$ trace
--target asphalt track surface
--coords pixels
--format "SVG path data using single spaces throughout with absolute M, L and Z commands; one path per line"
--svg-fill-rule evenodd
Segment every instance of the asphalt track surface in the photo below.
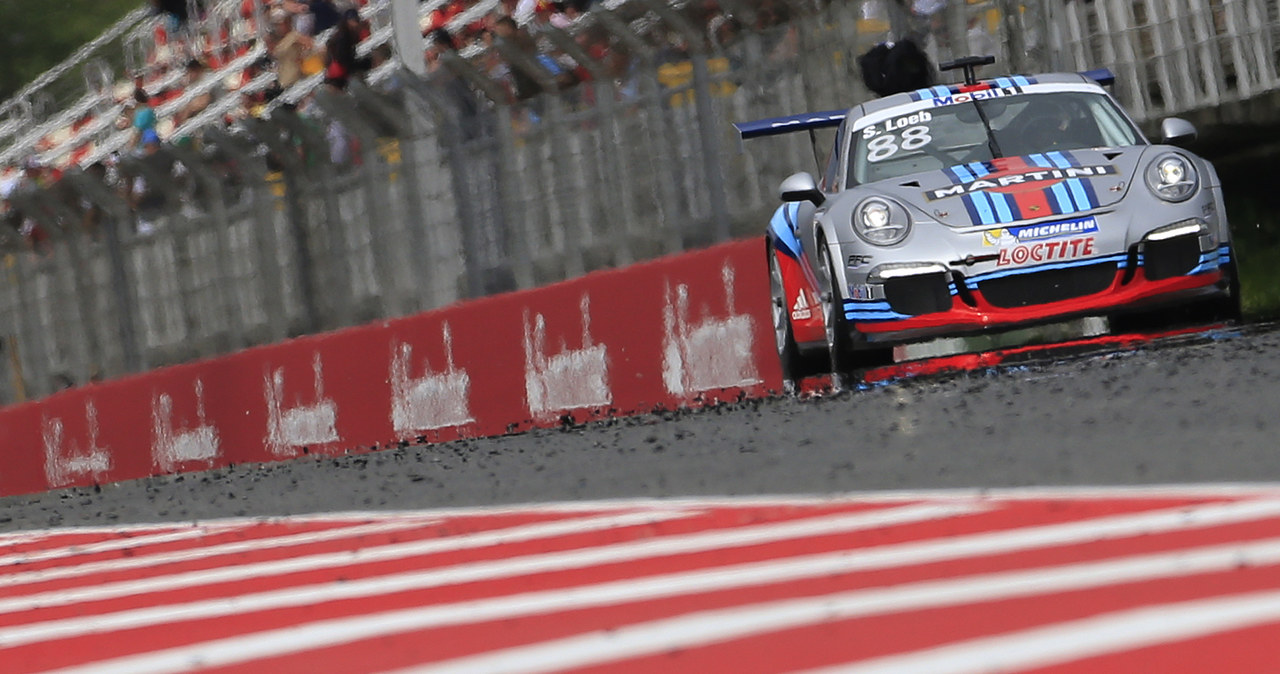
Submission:
M 380 509 L 409 509 L 610 498 L 841 493 L 866 490 L 1280 481 L 1280 329 L 1268 325 L 1222 330 L 1114 352 L 1063 357 L 956 374 L 900 380 L 834 395 L 805 399 L 782 397 L 685 412 L 667 412 L 581 427 L 340 457 L 248 466 L 84 489 L 0 499 L 0 531 L 66 525 L 109 524 Z

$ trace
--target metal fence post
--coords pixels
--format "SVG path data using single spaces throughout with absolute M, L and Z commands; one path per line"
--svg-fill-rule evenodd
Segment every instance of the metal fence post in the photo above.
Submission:
M 472 295 L 484 295 L 535 285 L 527 228 L 520 227 L 513 221 L 520 208 L 515 195 L 516 178 L 510 157 L 515 145 L 509 94 L 501 85 L 488 77 L 472 64 L 452 51 L 440 54 L 440 63 L 452 74 L 474 87 L 495 105 L 490 114 L 485 116 L 493 120 L 493 144 L 477 160 L 496 175 L 498 197 L 495 210 L 496 221 L 493 225 L 500 259 L 487 261 L 480 256 L 486 245 L 479 235 L 484 222 L 469 222 L 463 232 L 468 258 L 468 282 L 478 284 L 468 289 Z M 466 199 L 481 198 L 480 194 L 470 193 Z M 472 273 L 471 266 L 481 266 L 478 271 Z M 477 256 L 476 264 L 470 256 Z
M 400 263 L 397 247 L 389 243 L 388 229 L 391 223 L 387 207 L 389 200 L 387 192 L 389 176 L 384 164 L 380 159 L 377 148 L 379 133 L 355 106 L 354 99 L 346 95 L 339 95 L 322 89 L 316 93 L 316 103 L 329 115 L 337 119 L 348 132 L 360 139 L 361 166 L 356 169 L 365 195 L 368 216 L 363 223 L 345 223 L 351 225 L 367 227 L 374 259 L 374 275 L 378 284 L 382 315 L 400 315 L 408 311 L 394 276 L 395 267 Z
M 619 265 L 631 263 L 637 259 L 632 249 L 636 229 L 634 202 L 630 184 L 625 178 L 626 172 L 620 149 L 623 142 L 618 126 L 614 89 L 610 75 L 602 65 L 588 54 L 568 32 L 547 25 L 542 32 L 556 46 L 590 73 L 595 102 L 594 110 L 600 142 L 594 153 L 598 163 L 594 168 L 601 178 L 599 188 L 589 190 L 588 196 L 593 207 L 590 221 L 584 225 L 589 228 L 592 223 L 610 223 L 621 220 L 625 237 L 611 237 L 612 262 Z M 592 230 L 593 240 L 604 234 Z
M 1009 59 L 1008 68 L 1009 72 L 1023 72 L 1026 67 L 1026 45 L 1023 28 L 1021 24 L 1019 12 L 1021 5 L 1013 0 L 996 0 L 1001 13 Z
M 632 31 L 630 25 L 614 12 L 597 3 L 590 12 L 610 34 L 618 39 L 644 65 L 639 71 L 640 96 L 646 117 L 659 129 L 647 129 L 650 133 L 658 131 L 666 136 L 666 122 L 661 96 L 661 87 L 656 78 L 657 58 L 654 49 Z M 681 238 L 682 228 L 677 221 L 677 207 L 679 196 L 672 176 L 668 168 L 675 165 L 676 159 L 665 142 L 652 142 L 649 149 L 654 153 L 651 164 L 654 168 L 654 178 L 657 188 L 655 211 L 659 216 L 649 229 L 649 236 L 657 253 L 671 253 L 682 249 L 683 245 Z M 674 228 L 674 232 L 663 232 L 663 224 L 670 228 Z
M 558 85 L 551 73 L 521 47 L 503 38 L 497 38 L 493 46 L 509 66 L 533 79 L 541 91 L 534 99 L 524 104 L 535 106 L 540 118 L 536 124 L 537 130 L 548 140 L 552 168 L 549 172 L 541 171 L 537 174 L 550 180 L 562 180 L 568 172 L 567 143 L 563 105 L 558 93 Z M 560 238 L 565 248 L 561 251 L 552 250 L 550 256 L 536 256 L 535 269 L 543 272 L 545 276 L 534 280 L 540 285 L 559 278 L 580 276 L 586 271 L 582 245 L 589 241 L 590 232 L 583 230 L 580 218 L 575 231 L 564 231 Z M 566 218 L 563 213 L 555 218 L 555 211 L 564 206 L 556 200 L 544 202 L 549 208 L 547 226 L 552 229 L 564 227 Z M 575 242 L 579 244 L 576 254 L 568 250 Z M 545 233 L 555 242 L 554 230 Z M 526 143 L 526 148 L 533 147 L 533 143 Z M 526 135 L 526 141 L 534 134 L 530 133 Z M 555 193 L 554 188 L 545 192 Z
M 297 155 L 299 149 L 293 142 L 298 127 L 304 124 L 292 111 L 279 111 L 272 116 L 281 126 L 253 119 L 245 120 L 245 125 L 254 138 L 267 145 L 283 165 L 282 176 L 285 186 L 286 217 L 293 255 L 297 265 L 296 281 L 302 306 L 302 319 L 297 331 L 302 334 L 314 332 L 320 329 L 322 322 L 317 294 L 315 266 L 311 251 L 310 228 L 308 224 L 308 215 L 303 203 L 303 185 L 307 171 L 305 159 Z
M 100 325 L 93 319 L 92 282 L 85 277 L 89 272 L 88 260 L 84 250 L 84 233 L 79 225 L 77 215 L 68 204 L 74 197 L 69 188 L 60 183 L 47 188 L 35 190 L 30 193 L 32 203 L 52 217 L 53 222 L 46 223 L 46 229 L 52 229 L 56 222 L 56 230 L 51 231 L 57 246 L 66 246 L 66 253 L 70 258 L 70 265 L 59 265 L 56 269 L 57 274 L 69 273 L 75 297 L 76 325 L 65 327 L 75 336 L 83 338 L 85 362 L 74 368 L 87 380 L 102 372 L 104 365 Z
M 327 278 L 325 297 L 327 301 L 322 305 L 313 285 L 312 297 L 318 310 L 316 316 L 318 323 L 312 330 L 352 324 L 358 312 L 356 291 L 353 282 L 352 262 L 348 253 L 336 188 L 335 170 L 330 163 L 327 140 L 321 131 L 293 111 L 276 111 L 271 120 L 278 121 L 291 133 L 291 138 L 311 160 L 300 160 L 295 166 L 301 171 L 294 176 L 290 192 L 295 198 L 290 204 L 304 217 L 290 217 L 300 261 L 305 260 L 307 276 L 313 276 L 311 283 L 317 283 L 322 269 Z M 322 224 L 313 222 L 307 200 L 318 197 L 325 213 Z M 324 259 L 317 259 L 315 242 L 312 237 L 317 231 L 323 235 L 327 244 Z M 292 147 L 288 151 L 295 152 L 300 148 Z
M 708 51 L 703 33 L 696 28 L 682 15 L 662 0 L 636 0 L 651 10 L 683 37 L 690 51 L 693 68 L 693 80 L 696 113 L 698 120 L 703 169 L 706 175 L 708 193 L 706 197 L 710 207 L 713 241 L 728 240 L 731 232 L 719 139 L 723 131 L 712 101 L 712 89 L 708 63 Z M 698 241 L 700 237 L 694 236 L 693 241 Z
M 269 189 L 266 163 L 258 151 L 258 143 L 244 137 L 227 133 L 219 129 L 210 129 L 205 132 L 205 140 L 220 152 L 233 158 L 238 168 L 245 172 L 252 215 L 254 275 L 259 280 L 257 296 L 262 303 L 265 322 L 260 329 L 246 325 L 242 340 L 244 344 L 262 343 L 282 339 L 290 334 L 282 271 L 276 248 L 278 244 L 276 236 L 275 221 L 271 214 L 276 206 L 275 200 L 263 194 Z
M 161 254 L 140 267 L 138 272 L 144 280 L 140 289 L 147 284 L 147 273 L 164 273 L 161 264 L 163 246 L 170 245 L 173 255 L 173 273 L 176 279 L 181 301 L 162 303 L 157 306 L 177 311 L 150 314 L 150 318 L 158 319 L 165 316 L 178 316 L 181 320 L 181 335 L 174 335 L 163 329 L 150 331 L 144 341 L 153 358 L 161 364 L 173 364 L 197 357 L 203 351 L 196 342 L 202 322 L 198 319 L 197 289 L 193 279 L 192 228 L 175 216 L 181 204 L 172 173 L 172 156 L 162 151 L 147 157 L 122 157 L 119 166 L 126 175 L 143 177 L 150 189 L 159 192 L 164 198 L 163 211 L 169 215 L 167 227 L 160 228 L 147 238 L 138 237 L 131 246 L 135 262 L 139 255 Z M 172 323 L 147 323 L 148 314 L 143 314 L 144 325 L 172 327 Z M 168 337 L 167 343 L 157 344 L 153 340 L 158 335 Z
M 123 364 L 126 372 L 137 372 L 147 368 L 148 362 L 143 354 L 137 328 L 138 313 L 136 287 L 128 271 L 121 234 L 121 229 L 132 217 L 127 204 L 99 180 L 78 169 L 74 169 L 64 174 L 64 179 L 87 199 L 103 208 L 107 216 L 100 225 L 107 249 L 117 309 L 117 327 L 120 339 Z
M 426 220 L 422 203 L 417 188 L 419 178 L 418 165 L 421 159 L 414 148 L 415 132 L 413 121 L 402 99 L 398 107 L 390 99 L 372 90 L 357 80 L 349 82 L 349 91 L 361 109 L 370 114 L 385 128 L 391 129 L 398 140 L 400 159 L 397 169 L 403 182 L 402 197 L 408 221 L 401 224 L 408 237 L 409 249 L 408 261 L 417 259 L 431 248 L 425 232 Z M 407 288 L 402 308 L 405 313 L 413 310 L 431 308 L 423 301 L 423 295 Z M 412 72 L 402 70 L 399 74 L 403 82 L 418 79 Z
M 406 74 L 404 81 L 407 92 L 416 100 L 431 110 L 449 169 L 454 205 L 455 223 L 463 241 L 463 275 L 466 288 L 463 296 L 476 297 L 484 294 L 484 271 L 471 252 L 477 238 L 476 230 L 479 222 L 472 200 L 474 194 L 462 147 L 464 133 L 463 127 L 455 118 L 463 113 L 442 100 L 441 91 L 444 87 L 431 87 L 428 81 Z M 426 225 L 425 211 L 416 189 L 406 190 L 406 197 L 411 201 L 410 212 L 419 214 L 415 231 L 422 243 L 424 253 L 430 249 L 424 229 Z M 410 179 L 410 185 L 419 185 L 415 167 Z M 446 71 L 441 71 L 446 77 L 454 77 Z M 434 269 L 429 272 L 434 276 Z
M 216 284 L 215 294 L 219 311 L 228 329 L 214 334 L 221 343 L 214 346 L 220 353 L 247 345 L 243 314 L 239 309 L 235 291 L 232 287 L 234 276 L 230 266 L 231 248 L 229 240 L 230 223 L 226 206 L 227 196 L 221 175 L 208 165 L 207 159 L 190 147 L 172 145 L 164 149 L 186 166 L 208 193 L 203 205 L 210 209 L 210 218 L 205 222 L 214 228 L 216 252 L 215 269 L 222 281 Z

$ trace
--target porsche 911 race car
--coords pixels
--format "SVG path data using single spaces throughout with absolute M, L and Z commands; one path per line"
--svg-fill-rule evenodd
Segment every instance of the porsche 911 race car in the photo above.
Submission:
M 974 56 L 942 66 L 965 68 L 965 83 L 894 94 L 850 109 L 736 124 L 743 139 L 836 126 L 835 144 L 821 179 L 799 172 L 782 181 L 782 204 L 770 221 L 766 237 L 776 338 L 787 380 L 800 376 L 816 354 L 838 374 L 871 364 L 895 344 L 1059 321 L 1080 316 L 1115 316 L 1167 305 L 1202 304 L 1223 318 L 1239 317 L 1239 293 L 1219 179 L 1211 164 L 1182 148 L 1197 135 L 1191 123 L 1173 117 L 1163 121 L 1161 143 L 1153 145 L 1103 87 L 1114 79 L 1108 71 L 976 79 L 973 68 L 994 61 Z

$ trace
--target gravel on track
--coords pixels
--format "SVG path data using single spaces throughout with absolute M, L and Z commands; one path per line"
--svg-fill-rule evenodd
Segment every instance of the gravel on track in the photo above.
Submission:
M 809 399 L 779 397 L 693 411 L 671 412 L 507 437 L 418 446 L 366 454 L 255 465 L 0 499 L 0 531 L 67 525 L 111 524 L 379 509 L 410 509 L 608 498 L 837 493 L 860 490 L 1279 481 L 1280 473 L 1280 333 L 1275 326 L 1253 326 L 1126 351 L 1022 364 L 953 375 L 902 380 L 861 390 Z

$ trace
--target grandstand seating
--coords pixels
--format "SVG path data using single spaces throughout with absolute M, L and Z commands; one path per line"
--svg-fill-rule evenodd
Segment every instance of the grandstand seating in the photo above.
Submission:
M 133 132 L 117 124 L 127 112 L 134 86 L 138 83 L 152 96 L 158 119 L 157 131 L 164 140 L 190 135 L 209 125 L 229 122 L 244 113 L 239 94 L 259 94 L 276 83 L 272 71 L 252 72 L 252 68 L 268 54 L 265 46 L 266 16 L 272 0 L 206 0 L 197 14 L 195 0 L 188 24 L 177 30 L 164 15 L 153 15 L 142 9 L 132 12 L 62 64 L 43 75 L 11 100 L 0 105 L 0 168 L 3 174 L 30 157 L 37 157 L 43 164 L 61 169 L 92 164 L 127 148 Z M 40 123 L 24 112 L 24 103 L 42 88 L 91 62 L 124 62 L 126 71 L 105 73 L 97 76 L 110 82 L 88 82 L 82 95 L 62 103 L 60 111 Z M 370 26 L 370 32 L 357 47 L 358 56 L 365 57 L 393 39 L 389 0 L 356 0 L 361 16 Z M 469 35 L 471 27 L 502 7 L 500 0 L 472 0 L 468 8 L 449 19 L 444 27 L 456 35 Z M 261 109 L 268 114 L 281 104 L 299 102 L 324 81 L 323 69 L 312 65 L 312 71 Z M 172 121 L 173 114 L 198 96 L 218 87 L 229 93 L 180 126 Z M 188 87 L 183 84 L 183 66 L 194 57 L 209 66 L 204 78 Z M 447 5 L 450 0 L 421 0 L 418 11 L 421 27 L 428 28 L 432 12 Z M 677 88 L 688 79 L 688 64 L 673 66 L 664 84 Z M 371 83 L 381 82 L 397 68 L 390 61 L 366 76 Z M 477 56 L 485 46 L 466 43 L 460 54 L 468 58 Z M 618 9 L 628 0 L 596 0 L 603 8 Z M 323 44 L 332 30 L 315 37 L 316 44 Z M 722 60 L 715 63 L 722 71 L 726 66 Z M 432 39 L 429 33 L 424 39 L 429 47 Z

